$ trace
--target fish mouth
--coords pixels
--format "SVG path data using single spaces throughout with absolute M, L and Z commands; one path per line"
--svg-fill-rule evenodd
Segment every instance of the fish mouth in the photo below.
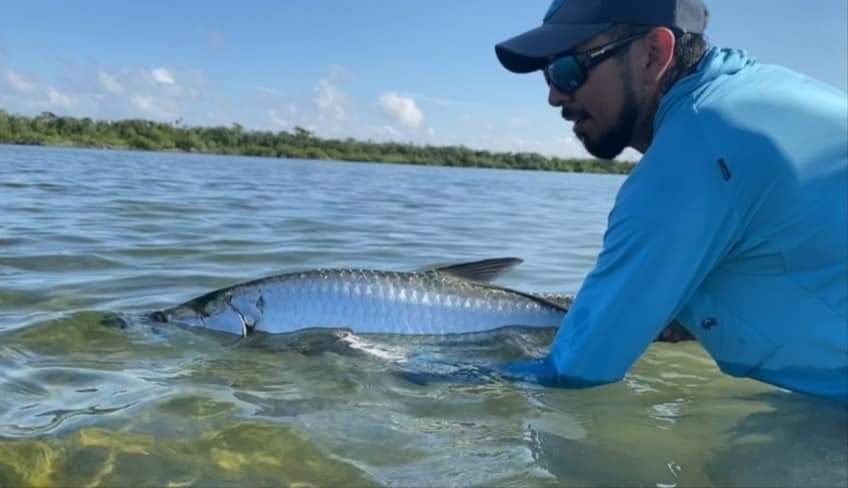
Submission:
M 168 322 L 168 318 L 167 314 L 163 311 L 155 311 L 150 314 L 149 315 L 149 319 L 155 322 L 160 323 L 166 323 Z
M 161 310 L 150 313 L 147 317 L 152 321 L 158 323 L 208 329 L 246 337 L 254 331 L 255 323 L 247 319 L 245 315 L 231 304 L 227 303 L 223 310 L 214 314 L 208 314 L 197 310 L 192 306 L 182 305 L 169 309 Z
M 201 326 L 203 322 L 203 315 L 192 309 L 181 305 L 176 307 L 155 311 L 147 315 L 147 318 L 154 323 L 167 324 L 183 324 L 193 326 Z
M 184 306 L 179 306 L 167 309 L 154 311 L 148 315 L 148 318 L 153 321 L 159 323 L 181 323 L 193 320 L 201 320 L 203 315 L 196 311 Z

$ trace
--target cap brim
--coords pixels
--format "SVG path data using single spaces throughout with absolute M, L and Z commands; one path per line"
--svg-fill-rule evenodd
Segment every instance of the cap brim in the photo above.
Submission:
M 608 29 L 613 24 L 546 24 L 500 43 L 495 46 L 496 54 L 500 62 L 507 70 L 517 73 L 527 73 L 544 68 L 550 58 L 554 56 L 565 52 Z

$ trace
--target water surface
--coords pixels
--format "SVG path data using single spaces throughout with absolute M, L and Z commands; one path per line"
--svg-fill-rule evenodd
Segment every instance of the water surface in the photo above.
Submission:
M 546 351 L 553 334 L 511 331 L 482 337 L 446 339 L 369 337 L 314 333 L 283 337 L 234 337 L 117 320 L 175 304 L 212 289 L 276 273 L 336 265 L 412 271 L 430 264 L 506 256 L 521 256 L 526 262 L 499 282 L 526 290 L 574 292 L 595 260 L 614 195 L 624 178 L 616 176 L 421 167 L 172 154 L 0 146 L 0 486 L 189 486 L 193 485 L 452 486 L 753 486 L 845 486 L 848 481 L 846 409 L 750 381 L 724 377 L 697 344 L 654 344 L 622 383 L 589 390 L 570 391 L 503 382 L 484 367 Z

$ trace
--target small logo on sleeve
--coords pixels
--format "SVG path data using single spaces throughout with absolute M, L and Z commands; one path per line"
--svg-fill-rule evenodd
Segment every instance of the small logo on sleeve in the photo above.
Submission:
M 725 181 L 729 181 L 732 176 L 730 170 L 727 165 L 726 161 L 722 158 L 718 159 L 717 163 L 721 172 L 722 176 Z

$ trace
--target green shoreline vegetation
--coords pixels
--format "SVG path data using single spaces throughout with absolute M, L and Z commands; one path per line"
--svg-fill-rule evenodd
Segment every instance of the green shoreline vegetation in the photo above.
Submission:
M 227 127 L 194 127 L 136 119 L 112 121 L 104 121 L 55 115 L 48 112 L 32 117 L 10 114 L 0 109 L 0 144 L 65 146 L 113 149 L 129 149 L 155 151 L 177 151 L 214 154 L 284 158 L 445 166 L 617 174 L 628 174 L 635 164 L 591 159 L 565 159 L 546 157 L 536 153 L 504 153 L 470 149 L 464 146 L 421 146 L 412 144 L 364 142 L 349 138 L 342 140 L 320 138 L 304 128 L 296 127 L 293 132 L 248 131 L 238 124 Z

